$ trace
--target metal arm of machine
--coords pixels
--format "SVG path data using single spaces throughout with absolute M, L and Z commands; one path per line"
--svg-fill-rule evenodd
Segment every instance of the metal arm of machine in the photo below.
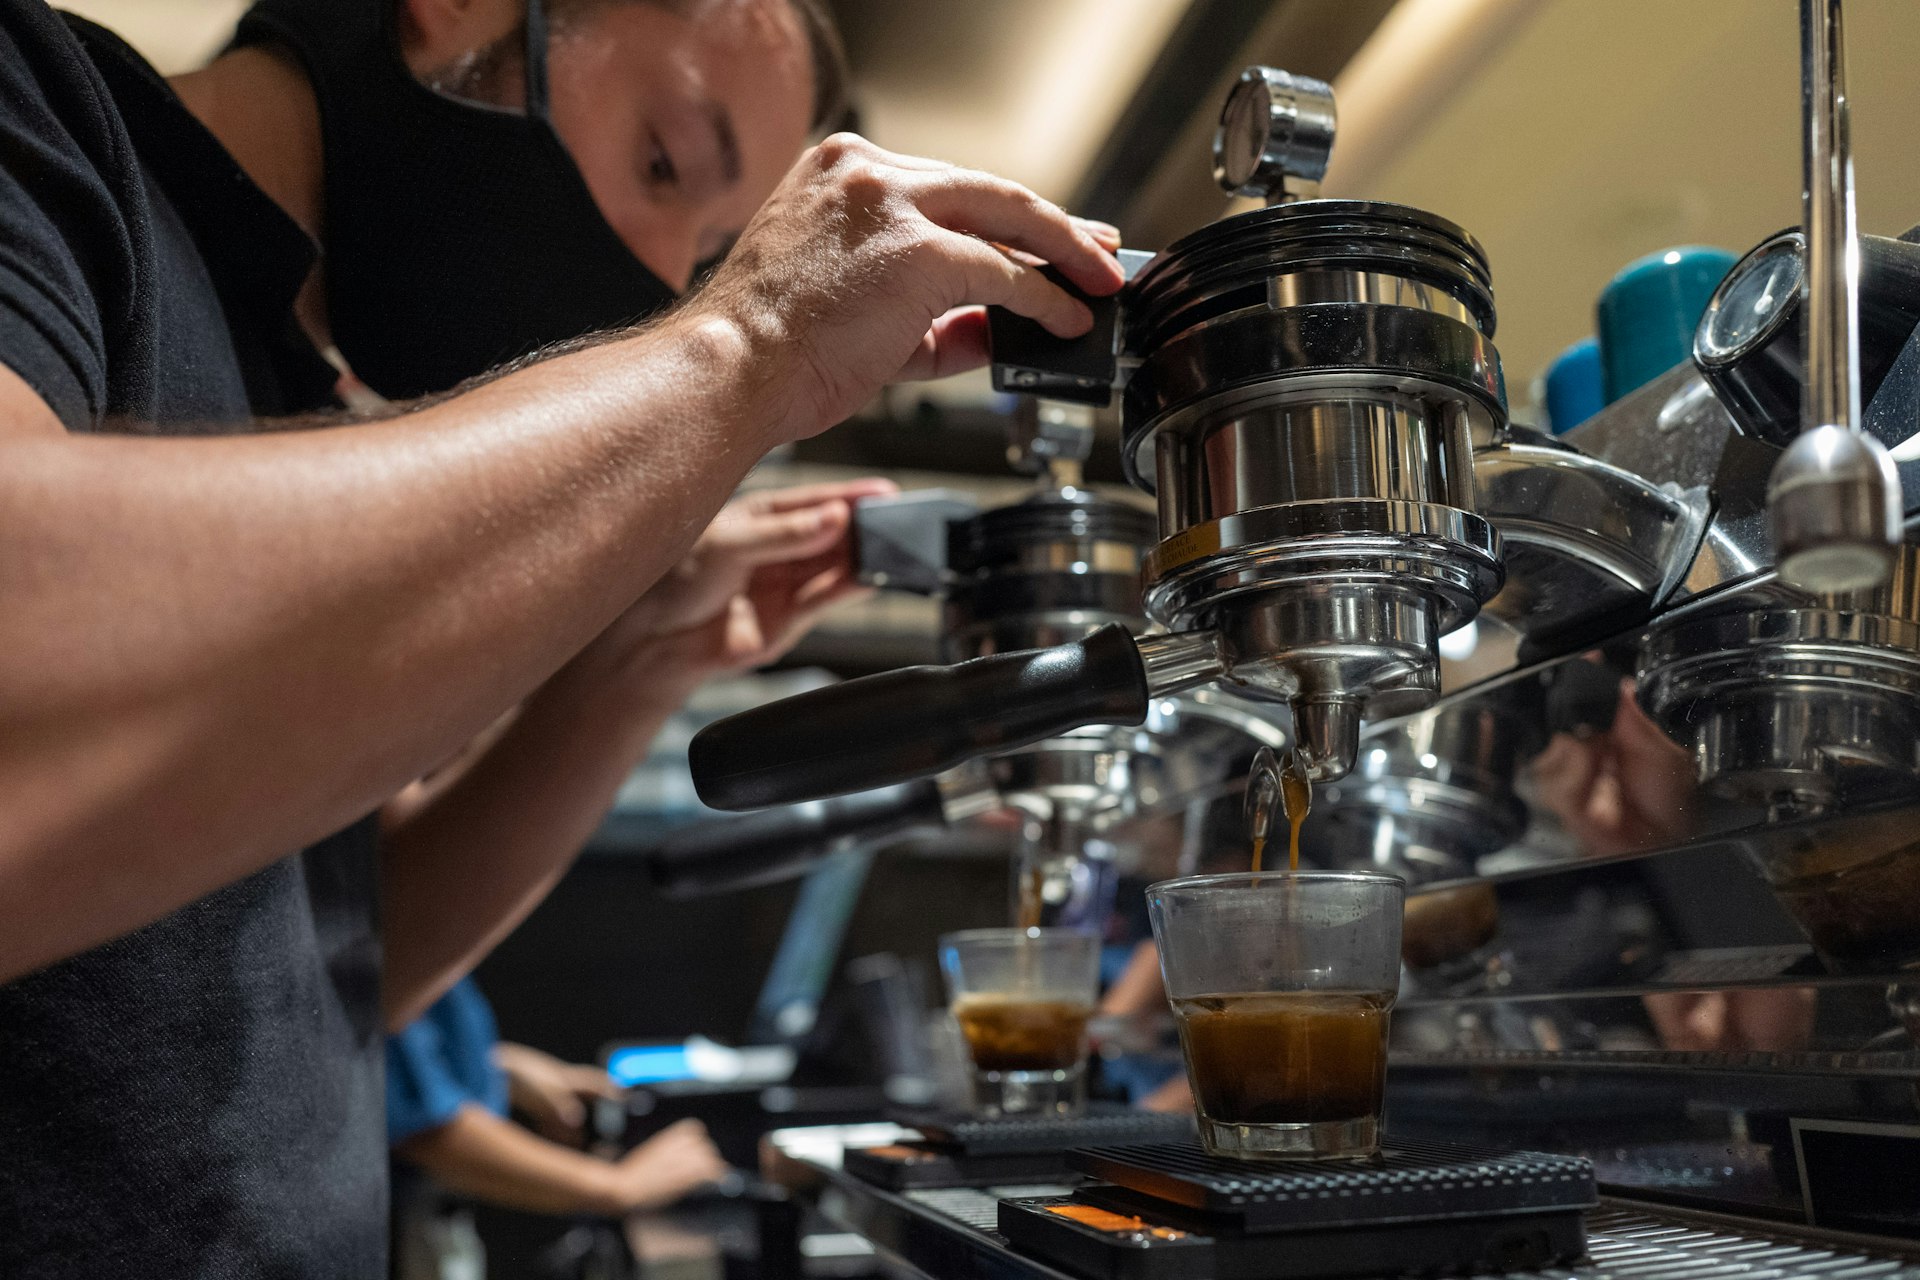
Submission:
M 1806 331 L 1801 433 L 1776 464 L 1768 489 L 1768 506 L 1782 580 L 1807 591 L 1832 593 L 1869 589 L 1886 583 L 1900 536 L 1901 499 L 1897 473 L 1886 448 L 1861 430 L 1860 348 L 1858 330 L 1859 254 L 1846 92 L 1842 0 L 1801 0 L 1802 91 L 1805 138 Z

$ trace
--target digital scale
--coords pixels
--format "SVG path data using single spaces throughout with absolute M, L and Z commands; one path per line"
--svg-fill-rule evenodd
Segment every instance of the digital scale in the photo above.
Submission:
M 998 1211 L 998 1231 L 1015 1251 L 1092 1280 L 1257 1280 L 1421 1273 L 1526 1271 L 1579 1259 L 1587 1252 L 1583 1213 L 1597 1203 L 1592 1167 L 1584 1158 L 1537 1153 L 1510 1153 L 1426 1143 L 1403 1143 L 1365 1160 L 1280 1163 L 1211 1157 L 1191 1141 L 1071 1150 L 1067 1166 L 1095 1180 L 1068 1194 L 1002 1199 Z

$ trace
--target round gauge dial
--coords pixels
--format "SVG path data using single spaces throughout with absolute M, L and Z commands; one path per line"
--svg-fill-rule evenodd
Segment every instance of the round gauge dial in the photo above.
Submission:
M 1797 233 L 1783 235 L 1749 255 L 1717 289 L 1698 330 L 1695 345 L 1696 357 L 1706 363 L 1723 363 L 1734 360 L 1768 340 L 1791 311 L 1801 292 L 1803 273 L 1801 239 Z
M 1264 79 L 1243 77 L 1232 90 L 1222 111 L 1216 157 L 1224 184 L 1238 189 L 1250 183 L 1260 171 L 1270 137 L 1272 104 L 1270 90 Z

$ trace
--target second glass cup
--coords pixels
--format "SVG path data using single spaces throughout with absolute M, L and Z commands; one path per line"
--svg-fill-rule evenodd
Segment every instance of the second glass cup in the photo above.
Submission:
M 1367 873 L 1265 872 L 1194 877 L 1153 884 L 1146 895 L 1165 982 L 1177 1021 L 1203 1143 L 1211 1154 L 1253 1158 L 1329 1158 L 1368 1156 L 1379 1149 L 1389 1013 L 1398 989 L 1404 882 L 1396 877 Z
M 942 937 L 939 950 L 952 1010 L 968 1046 L 975 1112 L 985 1116 L 1043 1115 L 1072 1116 L 1084 1112 L 1088 1022 L 1094 1010 L 1098 981 L 1098 945 L 1095 937 L 1071 929 L 974 929 Z

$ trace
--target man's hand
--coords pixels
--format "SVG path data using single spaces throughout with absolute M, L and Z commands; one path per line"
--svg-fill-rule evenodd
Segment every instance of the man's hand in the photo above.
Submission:
M 1111 251 L 1120 244 L 1117 230 L 1075 218 L 1017 184 L 973 170 L 888 152 L 852 134 L 834 134 L 807 153 L 749 225 L 692 309 L 725 317 L 761 344 L 778 365 L 768 373 L 787 398 L 782 435 L 800 439 L 840 422 L 891 380 L 945 376 L 985 362 L 986 322 L 978 304 L 1005 306 L 1065 338 L 1084 334 L 1092 323 L 1088 308 L 1041 275 L 1036 262 L 1050 262 L 1088 294 L 1103 296 L 1118 291 L 1125 279 Z
M 699 1188 L 719 1182 L 731 1171 L 699 1120 L 688 1118 L 674 1123 L 640 1144 L 616 1163 L 612 1171 L 615 1203 L 622 1212 L 633 1212 L 667 1206 Z
M 686 557 L 590 646 L 573 665 L 657 692 L 664 687 L 687 690 L 708 676 L 750 669 L 775 660 L 795 644 L 827 608 L 859 593 L 849 538 L 853 506 L 859 499 L 896 493 L 898 487 L 884 479 L 870 478 L 757 492 L 741 497 L 723 508 Z
M 551 1141 L 577 1146 L 585 1136 L 588 1101 L 594 1099 L 620 1100 L 622 1091 L 602 1068 L 569 1063 L 534 1048 L 511 1042 L 500 1042 L 493 1051 L 493 1061 L 508 1078 L 510 1105 L 532 1122 L 532 1126 Z

